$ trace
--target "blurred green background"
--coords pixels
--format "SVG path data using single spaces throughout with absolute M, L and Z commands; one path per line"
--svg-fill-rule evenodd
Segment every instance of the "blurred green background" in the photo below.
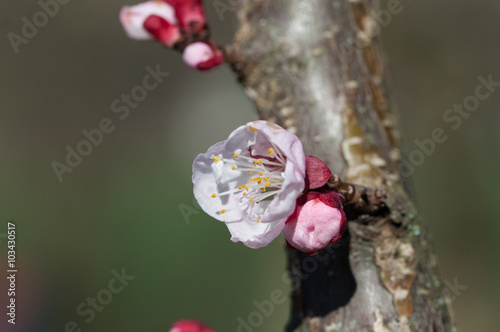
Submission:
M 176 319 L 197 317 L 219 331 L 236 331 L 239 316 L 245 320 L 256 308 L 252 302 L 266 300 L 275 288 L 288 293 L 289 287 L 281 280 L 286 264 L 282 239 L 259 251 L 230 242 L 226 227 L 204 215 L 192 200 L 191 163 L 196 155 L 227 136 L 237 126 L 256 118 L 252 105 L 227 66 L 203 74 L 185 67 L 179 54 L 162 49 L 158 44 L 133 42 L 126 37 L 118 21 L 118 10 L 130 0 L 72 1 L 59 7 L 59 13 L 15 54 L 6 36 L 10 31 L 20 34 L 23 16 L 31 18 L 40 8 L 36 1 L 5 0 L 0 5 L 1 65 L 0 88 L 0 255 L 0 268 L 5 272 L 6 222 L 11 219 L 17 224 L 18 262 L 18 313 L 16 326 L 7 325 L 3 308 L 0 318 L 0 331 L 64 331 L 67 323 L 74 320 L 84 331 L 166 331 Z M 455 132 L 442 119 L 444 111 L 473 93 L 480 75 L 499 81 L 499 1 L 401 1 L 404 9 L 382 30 L 394 80 L 394 91 L 400 110 L 408 152 L 416 148 L 413 140 L 428 138 L 435 127 L 444 128 L 449 137 L 413 174 L 421 210 L 428 218 L 439 254 L 443 279 L 463 285 L 453 302 L 461 331 L 497 331 L 498 322 L 500 223 L 500 207 L 497 191 L 499 186 L 500 92 L 493 93 Z M 84 137 L 81 130 L 96 128 L 103 117 L 111 119 L 116 128 L 60 183 L 51 166 L 52 161 L 64 162 L 67 144 L 74 148 Z M 141 83 L 147 66 L 157 66 L 170 75 L 123 121 L 111 109 L 111 102 Z M 75 309 L 89 297 L 95 297 L 123 267 L 134 278 L 89 324 Z M 233 12 L 225 12 L 221 20 L 213 6 L 214 1 L 205 2 L 214 37 L 221 44 L 230 42 L 236 25 Z M 282 331 L 288 318 L 289 301 L 274 309 L 274 313 L 255 331 Z M 7 304 L 5 277 L 0 280 L 1 307 Z M 180 210 L 192 215 L 184 218 Z

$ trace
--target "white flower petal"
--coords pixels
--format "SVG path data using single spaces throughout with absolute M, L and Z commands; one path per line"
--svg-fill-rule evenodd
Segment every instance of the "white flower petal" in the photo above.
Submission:
M 280 220 L 270 223 L 248 223 L 242 222 L 228 223 L 227 226 L 232 236 L 231 239 L 234 242 L 242 242 L 248 247 L 255 249 L 266 246 L 276 238 L 282 231 L 285 225 L 285 220 Z

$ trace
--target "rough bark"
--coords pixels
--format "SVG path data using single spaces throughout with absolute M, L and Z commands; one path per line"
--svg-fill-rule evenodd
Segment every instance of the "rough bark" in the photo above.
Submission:
M 313 257 L 287 248 L 290 274 L 293 281 L 292 312 L 287 331 L 455 331 L 450 302 L 440 281 L 437 258 L 433 250 L 429 232 L 415 206 L 408 181 L 400 175 L 400 139 L 397 113 L 389 98 L 386 66 L 380 43 L 379 27 L 374 18 L 379 6 L 378 0 L 241 0 L 237 8 L 239 27 L 233 44 L 226 48 L 226 57 L 239 77 L 248 95 L 254 100 L 261 118 L 277 123 L 298 135 L 303 143 L 307 154 L 314 155 L 327 163 L 332 171 L 348 182 L 387 189 L 389 212 L 377 216 L 351 215 L 348 234 L 339 244 Z

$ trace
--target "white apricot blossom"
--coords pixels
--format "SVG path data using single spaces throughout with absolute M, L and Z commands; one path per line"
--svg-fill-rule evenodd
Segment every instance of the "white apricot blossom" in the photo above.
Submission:
M 231 240 L 235 242 L 242 241 L 247 247 L 258 248 L 266 246 L 280 234 L 288 217 L 294 212 L 296 201 L 303 191 L 305 184 L 305 157 L 302 144 L 297 136 L 273 123 L 262 121 L 255 121 L 242 126 L 233 131 L 227 139 L 210 147 L 206 153 L 198 155 L 193 164 L 193 173 L 194 195 L 204 211 L 215 219 L 225 222 L 232 236 Z

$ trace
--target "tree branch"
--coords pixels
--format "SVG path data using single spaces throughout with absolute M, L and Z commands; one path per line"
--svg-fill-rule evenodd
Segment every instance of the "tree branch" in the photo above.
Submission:
M 303 143 L 307 154 L 316 156 L 325 162 L 333 172 L 350 182 L 373 188 L 379 187 L 386 191 L 372 191 L 331 181 L 330 185 L 345 191 L 351 203 L 365 209 L 363 214 L 352 210 L 356 222 L 349 222 L 349 232 L 336 247 L 318 254 L 315 267 L 310 266 L 311 257 L 294 249 L 288 249 L 290 276 L 297 281 L 293 288 L 292 316 L 288 326 L 288 331 L 453 331 L 453 315 L 439 278 L 437 259 L 431 245 L 430 236 L 412 200 L 409 183 L 397 173 L 400 158 L 398 117 L 389 99 L 387 75 L 374 15 L 378 10 L 378 0 L 242 0 L 238 9 L 239 28 L 233 44 L 226 48 L 226 57 L 239 77 L 248 95 L 254 100 L 261 118 L 277 123 L 298 135 Z M 392 210 L 376 214 L 386 207 L 368 202 L 377 201 L 382 196 Z

